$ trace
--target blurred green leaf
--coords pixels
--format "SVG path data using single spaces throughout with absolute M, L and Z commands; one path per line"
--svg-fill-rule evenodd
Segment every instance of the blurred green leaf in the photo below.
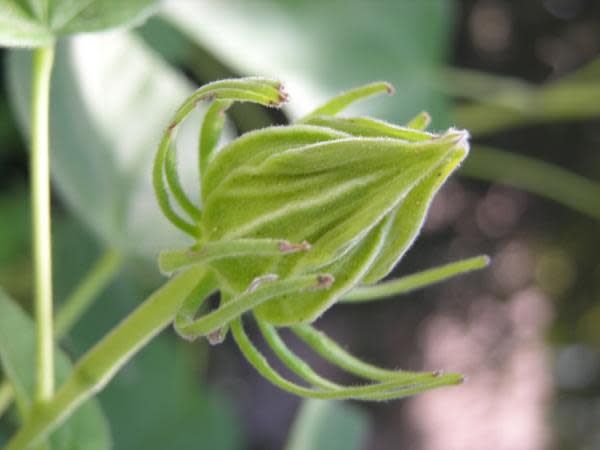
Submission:
M 35 388 L 35 332 L 33 322 L 17 305 L 7 294 L 0 290 L 0 357 L 5 375 L 9 378 L 14 388 L 18 407 L 21 417 L 28 413 L 32 405 L 32 394 Z M 96 400 L 90 400 L 70 417 L 52 436 L 50 440 L 53 448 L 63 450 L 103 450 L 111 448 L 111 440 L 109 427 Z M 58 384 L 66 378 L 71 369 L 71 365 L 66 355 L 57 349 L 56 358 L 56 372 Z
M 242 448 L 240 426 L 234 419 L 230 405 L 221 396 L 205 390 L 195 377 L 191 359 L 192 353 L 185 352 L 185 343 L 177 342 L 167 336 L 161 336 L 155 340 L 128 364 L 115 378 L 100 396 L 100 400 L 110 420 L 115 442 L 114 450 L 142 449 L 147 450 L 184 450 L 195 449 L 218 450 L 237 450 Z
M 137 253 L 154 256 L 159 249 L 182 244 L 180 233 L 175 232 L 157 208 L 151 185 L 151 162 L 161 133 L 176 108 L 191 92 L 192 88 L 183 77 L 173 70 L 132 36 L 124 32 L 77 37 L 59 46 L 53 78 L 51 105 L 51 145 L 53 180 L 58 190 L 75 213 L 104 243 L 125 253 Z M 11 51 L 8 60 L 9 91 L 22 123 L 27 128 L 30 69 L 29 53 L 22 51 Z M 184 181 L 190 181 L 196 164 L 184 164 Z
M 153 6 L 158 0 L 86 0 L 82 1 L 66 0 L 1 0 L 0 5 L 0 46 L 30 47 L 50 45 L 57 36 L 81 32 L 96 31 L 114 27 L 139 23 L 151 13 Z
M 244 1 L 240 0 L 224 0 L 220 1 L 200 0 L 192 2 L 176 0 L 166 4 L 165 18 L 241 74 L 258 74 L 277 77 L 285 81 L 292 98 L 293 115 L 299 117 L 326 98 L 350 87 L 381 79 L 395 84 L 401 101 L 390 101 L 376 109 L 370 104 L 370 112 L 396 121 L 409 118 L 425 108 L 438 120 L 445 110 L 445 103 L 440 95 L 432 93 L 425 80 L 435 72 L 445 57 L 447 49 L 451 3 L 441 0 L 427 0 L 404 2 L 393 0 L 379 0 L 372 2 L 361 0 L 308 1 L 300 2 L 269 0 Z
M 28 243 L 30 238 L 29 215 L 29 194 L 24 188 L 16 187 L 11 190 L 4 191 L 0 196 L 0 222 L 2 225 L 2 231 L 0 234 L 0 268 L 22 254 L 24 250 L 28 248 Z
M 368 422 L 365 415 L 360 412 L 357 408 L 348 403 L 319 400 L 305 400 L 300 409 L 289 438 L 286 450 L 359 450 L 363 445 L 368 429 Z

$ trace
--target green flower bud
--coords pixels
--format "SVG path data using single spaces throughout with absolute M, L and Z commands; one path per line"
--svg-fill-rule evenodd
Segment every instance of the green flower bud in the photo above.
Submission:
M 247 133 L 217 151 L 216 147 L 224 121 L 224 113 L 234 101 L 252 101 L 268 106 L 278 106 L 288 98 L 277 81 L 252 78 L 216 82 L 199 89 L 176 113 L 173 123 L 167 128 L 156 157 L 153 178 L 159 204 L 167 218 L 197 241 L 190 249 L 162 252 L 158 262 L 164 273 L 201 265 L 204 274 L 192 296 L 185 300 L 175 320 L 175 329 L 187 339 L 205 335 L 213 344 L 223 340 L 229 325 L 242 351 L 259 372 L 279 386 L 296 394 L 322 398 L 351 398 L 379 400 L 404 396 L 439 386 L 458 383 L 463 378 L 456 374 L 393 372 L 371 366 L 351 356 L 309 325 L 337 300 L 358 286 L 376 283 L 391 271 L 417 236 L 435 192 L 468 154 L 468 133 L 452 129 L 438 135 L 420 130 L 429 124 L 429 116 L 422 112 L 404 128 L 367 117 L 341 118 L 334 116 L 359 98 L 392 90 L 388 83 L 375 83 L 341 94 L 295 124 L 270 127 Z M 202 125 L 199 146 L 202 209 L 190 202 L 177 177 L 175 148 L 172 144 L 176 127 L 194 107 L 198 100 L 212 100 Z M 358 387 L 343 387 L 319 377 L 286 347 L 273 326 L 289 326 L 313 348 L 344 369 L 376 383 Z M 246 311 L 252 311 L 268 344 L 286 365 L 319 390 L 303 388 L 284 379 L 273 370 L 245 334 L 240 317 Z M 431 279 L 477 268 L 486 263 L 479 258 L 462 266 L 447 266 L 428 275 Z M 197 319 L 196 313 L 203 300 L 218 289 L 222 302 L 217 309 Z M 184 219 L 170 204 L 173 197 L 191 220 Z
M 313 320 L 348 290 L 360 283 L 374 283 L 386 276 L 416 237 L 433 196 L 441 184 L 466 156 L 468 148 L 465 132 L 452 130 L 440 136 L 432 135 L 419 142 L 385 136 L 371 137 L 354 136 L 321 126 L 294 125 L 265 129 L 243 136 L 219 152 L 209 164 L 206 174 L 207 191 L 203 192 L 204 214 L 200 222 L 204 242 L 250 238 L 276 238 L 294 242 L 308 241 L 311 250 L 293 255 L 253 256 L 215 261 L 213 265 L 225 284 L 238 291 L 245 289 L 252 280 L 266 273 L 274 273 L 283 278 L 296 274 L 328 272 L 336 279 L 328 291 L 305 292 L 272 300 L 255 310 L 265 320 L 278 326 Z
M 226 95 L 219 97 L 220 89 L 213 89 L 209 97 L 216 100 L 207 115 L 216 119 L 203 126 L 201 142 L 210 142 L 211 150 L 201 152 L 202 170 L 202 211 L 195 214 L 194 232 L 199 238 L 194 250 L 183 256 L 182 264 L 202 260 L 203 249 L 216 243 L 251 244 L 248 251 L 225 254 L 205 261 L 218 277 L 224 299 L 233 298 L 247 290 L 255 280 L 274 273 L 279 279 L 312 274 L 330 274 L 333 280 L 329 288 L 282 294 L 255 308 L 256 314 L 271 324 L 286 325 L 313 321 L 338 299 L 358 284 L 373 284 L 388 274 L 415 239 L 434 195 L 444 181 L 468 154 L 468 133 L 452 129 L 442 134 L 434 134 L 367 118 L 340 119 L 327 113 L 347 106 L 335 100 L 321 108 L 298 124 L 270 127 L 245 134 L 217 152 L 212 151 L 223 123 L 222 114 L 234 100 L 257 100 L 256 88 L 266 97 L 261 101 L 271 106 L 287 98 L 276 82 L 262 83 L 253 78 L 246 88 L 253 94 L 247 98 L 231 98 L 231 87 L 220 88 Z M 252 251 L 252 242 L 309 243 L 302 251 Z M 167 271 L 171 254 L 164 254 L 160 262 Z

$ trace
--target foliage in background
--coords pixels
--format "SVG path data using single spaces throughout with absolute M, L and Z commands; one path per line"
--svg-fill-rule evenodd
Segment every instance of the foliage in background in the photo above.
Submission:
M 191 50 L 178 59 L 171 55 L 174 61 L 192 72 L 203 81 L 208 81 L 211 67 L 198 69 L 199 49 L 213 56 L 213 60 L 227 64 L 236 73 L 251 73 L 272 74 L 291 79 L 293 92 L 312 92 L 316 98 L 374 77 L 392 79 L 398 87 L 404 102 L 388 102 L 393 108 L 399 103 L 399 110 L 383 112 L 395 119 L 408 117 L 417 108 L 425 108 L 435 111 L 435 117 L 444 117 L 439 113 L 445 109 L 446 99 L 430 91 L 432 82 L 425 75 L 435 75 L 447 51 L 443 46 L 450 26 L 448 19 L 449 2 L 424 1 L 420 2 L 408 2 L 399 10 L 396 2 L 378 2 L 378 7 L 366 12 L 363 1 L 341 9 L 339 2 L 311 2 L 301 5 L 290 2 L 259 2 L 261 12 L 255 21 L 248 21 L 249 13 L 240 2 L 221 2 L 222 12 L 211 6 L 211 2 L 198 2 L 200 10 L 191 2 L 184 6 L 195 11 L 193 15 L 187 10 L 178 14 L 174 2 L 166 16 L 166 21 L 185 31 L 179 35 Z M 130 243 L 123 239 L 129 229 L 139 229 L 155 222 L 143 219 L 155 208 L 150 201 L 129 200 L 135 196 L 147 198 L 149 182 L 143 179 L 144 168 L 137 170 L 132 162 L 122 160 L 125 151 L 137 152 L 135 142 L 126 149 L 120 148 L 118 139 L 113 133 L 129 128 L 119 114 L 110 114 L 106 117 L 98 117 L 98 107 L 87 108 L 106 99 L 103 93 L 114 91 L 121 80 L 120 76 L 115 76 L 113 80 L 87 79 L 88 75 L 82 76 L 86 64 L 94 64 L 86 56 L 85 46 L 78 39 L 64 46 L 65 55 L 72 55 L 65 63 L 65 71 L 72 73 L 71 80 L 82 90 L 72 100 L 82 112 L 63 124 L 67 131 L 72 131 L 74 120 L 82 129 L 89 128 L 98 136 L 96 157 L 110 162 L 87 161 L 83 167 L 91 168 L 96 164 L 106 168 L 107 176 L 114 177 L 115 185 L 104 185 L 94 177 L 83 178 L 88 184 L 78 185 L 76 180 L 71 187 L 57 186 L 62 200 L 69 206 L 69 210 L 94 231 L 94 240 L 100 238 L 102 247 L 107 244 L 122 249 L 126 254 L 139 253 L 148 255 L 149 248 L 161 248 L 148 240 Z M 596 217 L 599 199 L 597 182 L 582 179 L 538 161 L 521 158 L 512 158 L 509 153 L 488 153 L 489 159 L 475 159 L 465 168 L 471 176 L 509 182 L 543 195 L 549 195 L 574 208 Z M 494 94 L 491 99 L 480 102 L 481 96 L 488 96 L 486 91 L 476 92 L 476 119 L 496 123 L 498 107 L 495 100 L 506 85 L 502 80 L 492 80 Z M 10 291 L 19 292 L 25 298 L 27 282 L 9 274 L 25 272 L 26 258 L 21 257 L 21 262 L 14 270 L 14 263 L 4 265 L 4 279 L 10 283 Z M 19 224 L 22 231 L 25 227 L 22 220 L 24 207 L 16 207 L 0 211 L 2 224 L 13 222 Z M 120 200 L 113 195 L 106 196 L 106 203 L 91 189 L 78 192 L 83 186 L 96 187 L 113 193 L 114 186 L 124 186 L 129 195 Z M 141 224 L 123 215 L 124 204 L 130 201 L 134 204 L 147 205 L 147 211 L 135 215 L 141 219 Z M 586 94 L 597 88 L 596 76 L 586 78 L 587 85 L 582 87 L 581 99 L 587 106 L 594 97 Z M 129 42 L 140 48 L 142 54 L 147 53 L 138 42 L 127 37 L 122 58 L 132 61 L 139 57 L 130 55 Z M 37 21 L 27 14 L 23 22 L 40 35 L 35 39 L 46 39 L 40 30 L 48 27 L 30 24 Z M 343 24 L 346 30 L 361 30 L 351 35 L 345 34 L 326 20 L 330 13 L 335 13 L 336 23 Z M 82 144 L 75 141 L 69 147 L 79 163 L 79 157 L 92 159 L 92 154 L 78 152 Z M 534 115 L 527 116 L 528 105 L 518 104 L 525 113 L 515 125 L 534 120 L 547 120 Z M 94 320 L 86 320 L 80 327 L 79 334 L 94 334 Z M 382 54 L 391 55 L 383 62 L 363 63 L 376 55 L 372 48 L 380 49 Z M 93 82 L 97 82 L 92 92 L 95 97 L 87 97 L 84 103 L 80 97 Z M 106 48 L 100 44 L 91 47 L 100 55 L 122 47 Z M 142 106 L 134 115 L 142 123 L 149 120 Z M 536 99 L 537 87 L 526 86 L 526 98 Z M 129 292 L 129 298 L 141 298 L 140 286 L 133 286 Z M 559 111 L 553 115 L 552 120 L 561 120 L 574 116 Z M 161 73 L 163 64 L 152 56 L 150 64 Z M 565 194 L 564 188 L 553 191 L 553 187 L 561 183 L 573 190 L 572 194 Z M 164 27 L 152 20 L 145 29 L 153 25 L 153 32 L 163 31 Z M 94 306 L 92 316 L 108 312 L 101 305 Z M 597 113 L 593 109 L 578 108 L 576 112 L 584 111 L 584 118 Z M 86 199 L 101 202 L 97 211 L 89 207 Z M 105 329 L 123 313 L 118 313 L 104 322 Z M 18 250 L 10 251 L 10 247 L 0 247 L 0 251 L 15 255 L 19 254 Z M 69 278 L 69 270 L 59 270 L 57 277 Z M 26 251 L 24 237 L 10 242 L 22 242 L 21 255 Z M 455 117 L 467 117 L 462 126 L 469 126 L 468 115 L 462 114 Z M 460 85 L 471 78 L 459 78 L 454 81 Z M 134 105 L 147 96 L 140 95 L 130 104 Z M 127 429 L 118 434 L 126 443 Z M 144 272 L 157 282 L 156 273 Z M 317 31 L 307 36 L 306 27 Z M 453 93 L 463 95 L 459 85 Z M 102 37 L 90 37 L 85 39 L 101 41 Z M 127 105 L 130 92 L 122 97 Z M 512 84 L 508 84 L 508 93 L 514 92 Z M 512 163 L 518 171 L 506 169 Z M 151 382 L 143 378 L 138 386 Z M 410 66 L 401 62 L 408 59 L 412 60 Z M 376 15 L 375 20 L 366 19 L 370 14 Z M 70 339 L 74 344 L 78 339 L 77 334 Z M 297 115 L 301 111 L 289 111 L 290 115 Z M 253 60 L 254 55 L 260 55 L 261 60 Z M 315 48 L 322 49 L 322 53 L 314 53 Z M 190 385 L 188 395 L 196 388 Z M 176 69 L 168 69 L 178 77 Z M 135 393 L 135 385 L 127 390 Z M 132 130 L 141 125 L 133 123 Z M 405 26 L 397 26 L 400 19 Z M 410 86 L 406 93 L 402 86 Z M 105 296 L 100 302 L 111 300 Z M 111 401 L 100 398 L 108 405 Z M 121 37 L 114 37 L 115 41 L 121 41 Z M 60 63 L 56 70 L 63 70 Z M 119 72 L 107 72 L 111 76 Z M 55 170 L 63 170 L 60 164 Z M 4 198 L 12 198 L 10 192 Z M 87 147 L 91 142 L 83 142 Z M 235 57 L 241 54 L 246 58 Z M 587 322 L 595 323 L 593 318 Z M 96 336 L 103 334 L 98 330 Z M 347 23 L 354 24 L 346 28 Z M 147 235 L 141 232 L 140 237 Z

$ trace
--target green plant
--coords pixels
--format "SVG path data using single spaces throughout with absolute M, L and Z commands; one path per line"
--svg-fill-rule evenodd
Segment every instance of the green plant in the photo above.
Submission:
M 466 133 L 454 130 L 439 134 L 425 132 L 430 118 L 422 113 L 402 127 L 366 117 L 340 118 L 335 115 L 356 100 L 391 90 L 386 83 L 376 83 L 344 93 L 288 127 L 271 127 L 249 133 L 222 147 L 217 145 L 224 123 L 224 113 L 234 100 L 278 107 L 286 98 L 278 82 L 265 79 L 228 80 L 205 86 L 189 97 L 170 122 L 161 117 L 160 126 L 167 125 L 154 167 L 154 181 L 160 206 L 165 216 L 194 242 L 187 249 L 163 251 L 159 260 L 163 273 L 177 273 L 73 367 L 53 342 L 69 329 L 95 297 L 121 267 L 124 256 L 122 247 L 132 236 L 126 232 L 100 233 L 109 249 L 52 321 L 48 178 L 48 115 L 49 83 L 56 37 L 78 31 L 89 31 L 138 20 L 151 2 L 90 2 L 83 12 L 66 2 L 23 2 L 14 0 L 0 4 L 0 41 L 5 45 L 45 46 L 35 50 L 31 117 L 32 175 L 36 252 L 37 295 L 36 334 L 28 318 L 5 293 L 0 293 L 0 353 L 7 382 L 0 385 L 0 412 L 15 398 L 21 419 L 25 424 L 9 448 L 35 443 L 62 449 L 66 439 L 80 447 L 87 428 L 94 430 L 97 448 L 109 447 L 109 433 L 97 402 L 91 401 L 75 412 L 77 406 L 101 389 L 130 357 L 173 320 L 178 333 L 189 340 L 204 335 L 215 344 L 224 339 L 229 327 L 244 355 L 265 377 L 283 389 L 306 397 L 378 400 L 400 397 L 436 387 L 460 382 L 460 374 L 420 373 L 380 369 L 355 358 L 309 323 L 336 302 L 366 302 L 405 292 L 487 265 L 487 257 L 477 257 L 374 285 L 389 272 L 415 238 L 430 202 L 440 184 L 461 162 L 467 151 Z M 457 116 L 479 134 L 528 122 L 598 114 L 586 95 L 595 84 L 557 84 L 540 93 L 537 88 L 459 75 L 447 85 L 461 96 L 491 97 L 474 108 L 457 109 Z M 498 179 L 553 198 L 591 216 L 598 218 L 597 184 L 542 163 L 490 149 L 481 148 L 464 166 L 463 174 L 488 180 Z M 193 203 L 178 176 L 175 131 L 201 99 L 208 103 L 199 140 L 200 204 Z M 288 326 L 299 338 L 332 363 L 369 381 L 367 385 L 344 387 L 318 375 L 286 346 L 275 327 Z M 276 372 L 245 334 L 241 317 L 244 312 L 252 312 L 268 345 L 284 364 L 306 382 L 306 386 L 292 383 Z M 133 205 L 123 200 L 116 209 L 101 202 L 86 220 L 93 230 L 114 227 L 106 212 L 115 209 L 118 219 Z M 99 192 L 107 198 L 124 196 L 129 185 L 107 175 Z M 198 316 L 204 298 L 219 290 L 222 302 L 217 310 Z M 574 87 L 582 93 L 578 107 L 563 101 Z M 80 186 L 75 183 L 61 192 L 69 199 Z M 185 97 L 187 85 L 173 94 L 175 104 Z M 37 347 L 37 364 L 26 356 Z M 482 94 L 476 86 L 492 84 Z M 59 174 L 56 181 L 61 187 L 67 184 Z M 60 390 L 54 394 L 54 373 Z M 87 145 L 81 152 L 94 153 Z M 71 87 L 63 88 L 64 98 Z
M 298 395 L 320 398 L 350 398 L 377 400 L 400 397 L 462 381 L 461 375 L 432 372 L 419 373 L 383 370 L 356 359 L 308 324 L 328 307 L 359 284 L 372 284 L 386 276 L 416 237 L 435 191 L 467 154 L 466 133 L 452 130 L 441 136 L 418 130 L 427 126 L 427 116 L 420 115 L 406 128 L 367 118 L 338 119 L 333 116 L 359 98 L 391 90 L 388 84 L 376 83 L 341 94 L 294 125 L 263 129 L 241 137 L 217 152 L 216 146 L 223 124 L 223 113 L 233 101 L 251 101 L 278 107 L 286 98 L 279 82 L 262 79 L 244 79 L 219 81 L 199 89 L 181 106 L 166 129 L 155 160 L 153 180 L 161 208 L 170 221 L 197 241 L 190 249 L 163 252 L 158 260 L 164 272 L 180 271 L 82 358 L 56 394 L 34 410 L 7 448 L 20 448 L 36 443 L 87 398 L 96 393 L 133 354 L 174 319 L 176 330 L 187 339 L 206 335 L 214 343 L 222 341 L 229 325 L 241 350 L 258 371 L 275 384 Z M 176 128 L 202 99 L 213 100 L 202 125 L 199 149 L 203 209 L 196 207 L 185 194 L 177 176 L 173 141 Z M 374 382 L 366 386 L 342 387 L 317 375 L 285 346 L 273 325 L 292 326 L 299 337 L 340 367 Z M 246 336 L 239 316 L 253 310 L 265 339 L 280 359 L 314 388 L 298 386 L 278 375 Z M 196 313 L 203 300 L 217 289 L 221 291 L 221 307 L 196 319 Z M 486 265 L 485 259 L 477 258 L 454 268 L 454 274 Z M 171 206 L 168 191 L 192 220 L 183 219 Z M 369 288 L 363 288 L 363 297 L 369 298 Z
M 452 130 L 442 136 L 424 132 L 429 116 L 420 114 L 404 128 L 367 118 L 339 119 L 334 115 L 358 99 L 392 89 L 385 83 L 376 83 L 341 94 L 294 125 L 264 129 L 242 137 L 217 152 L 225 111 L 233 101 L 247 101 L 277 107 L 287 98 L 278 82 L 262 79 L 227 80 L 200 88 L 180 107 L 165 132 L 155 160 L 154 183 L 160 207 L 167 218 L 197 242 L 189 249 L 163 252 L 159 262 L 164 272 L 180 271 L 92 349 L 72 368 L 60 355 L 59 390 L 54 393 L 54 335 L 62 335 L 120 265 L 120 254 L 109 251 L 60 313 L 56 329 L 53 324 L 50 249 L 49 168 L 48 110 L 54 35 L 79 29 L 76 20 L 65 21 L 64 4 L 32 9 L 30 18 L 15 2 L 4 13 L 18 20 L 3 39 L 11 43 L 46 46 L 34 51 L 31 104 L 32 186 L 36 279 L 36 333 L 30 332 L 27 317 L 2 293 L 3 314 L 1 355 L 5 372 L 12 384 L 2 386 L 2 402 L 7 405 L 14 391 L 24 425 L 6 447 L 12 449 L 43 445 L 44 438 L 105 384 L 132 355 L 174 319 L 176 330 L 187 339 L 205 335 L 214 343 L 221 342 L 230 326 L 241 350 L 258 371 L 275 384 L 298 395 L 320 398 L 350 398 L 377 400 L 400 397 L 461 381 L 461 375 L 432 372 L 418 373 L 380 369 L 355 358 L 308 324 L 344 295 L 360 284 L 372 284 L 386 276 L 417 235 L 434 192 L 467 154 L 466 133 Z M 202 99 L 212 101 L 202 125 L 199 147 L 202 210 L 189 200 L 177 176 L 176 157 L 172 144 L 176 128 Z M 285 345 L 273 325 L 290 325 L 298 336 L 331 362 L 372 382 L 363 386 L 341 386 L 316 374 Z M 264 337 L 278 357 L 311 386 L 296 385 L 277 374 L 245 334 L 240 315 L 253 310 Z M 107 444 L 106 430 L 97 405 L 91 404 L 74 415 L 62 429 L 77 443 L 77 432 L 87 421 L 95 429 L 100 447 Z M 478 258 L 419 275 L 421 285 L 486 265 L 486 258 Z M 217 288 L 221 294 L 221 307 L 196 319 L 196 313 L 203 300 Z M 387 295 L 416 285 L 410 280 L 402 285 L 393 284 L 383 289 Z M 170 205 L 168 190 L 191 220 L 184 219 Z M 113 8 L 92 11 L 91 16 L 108 21 Z M 36 344 L 27 339 L 11 344 L 9 335 L 37 336 Z M 18 356 L 36 347 L 36 364 Z M 370 298 L 370 288 L 364 287 L 351 301 Z M 53 434 L 52 445 L 65 445 L 60 434 Z M 31 368 L 36 366 L 37 381 L 32 378 Z

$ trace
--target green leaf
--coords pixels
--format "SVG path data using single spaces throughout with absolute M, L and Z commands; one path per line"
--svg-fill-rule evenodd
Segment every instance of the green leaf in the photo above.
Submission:
M 193 90 L 191 85 L 131 35 L 119 33 L 78 37 L 58 46 L 52 87 L 51 110 L 52 123 L 51 146 L 53 182 L 70 209 L 106 244 L 123 252 L 154 256 L 160 249 L 185 245 L 181 235 L 175 232 L 156 206 L 151 184 L 151 169 L 152 159 L 161 134 L 177 107 Z M 24 129 L 27 130 L 30 68 L 29 55 L 22 51 L 12 51 L 8 56 L 8 79 L 13 101 Z M 196 164 L 186 160 L 187 152 L 180 150 L 184 187 L 194 182 Z M 180 133 L 180 141 L 197 137 L 197 132 L 186 123 Z
M 365 440 L 369 425 L 366 417 L 360 410 L 348 403 L 320 400 L 306 400 L 302 404 L 287 443 L 286 450 L 358 450 L 362 448 Z
M 4 291 L 0 290 L 0 357 L 4 372 L 11 382 L 15 391 L 17 404 L 21 418 L 25 417 L 31 409 L 32 403 L 32 394 L 35 388 L 35 331 L 33 322 Z M 53 448 L 63 450 L 103 450 L 111 448 L 111 440 L 109 427 L 96 400 L 91 400 L 83 406 L 68 419 L 51 437 L 50 441 Z M 57 383 L 63 382 L 71 370 L 71 364 L 64 352 L 56 349 L 56 367 Z
M 53 40 L 60 36 L 81 32 L 97 31 L 120 26 L 138 24 L 151 13 L 158 0 L 78 0 L 2 0 L 0 4 L 0 46 L 27 47 L 45 46 L 52 44 Z
M 161 336 L 154 340 L 117 375 L 99 397 L 111 425 L 115 441 L 114 450 L 142 449 L 147 450 L 186 450 L 198 448 L 216 450 L 238 450 L 242 448 L 240 426 L 235 417 L 232 406 L 223 396 L 209 390 L 199 382 L 193 358 L 199 353 L 198 347 L 190 348 L 189 344 L 172 339 L 168 336 Z

